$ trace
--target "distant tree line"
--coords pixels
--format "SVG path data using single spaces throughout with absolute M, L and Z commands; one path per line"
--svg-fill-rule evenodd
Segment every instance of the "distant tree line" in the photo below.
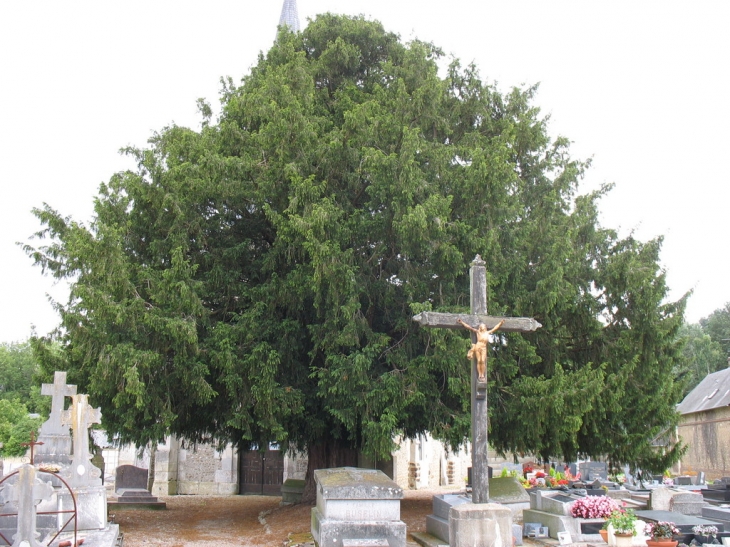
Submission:
M 21 456 L 27 449 L 20 444 L 29 440 L 31 431 L 36 431 L 42 422 L 40 415 L 47 415 L 50 398 L 41 397 L 38 377 L 39 367 L 33 356 L 30 343 L 0 343 L 0 442 L 3 446 L 0 450 L 0 456 Z M 37 413 L 38 417 L 30 416 Z
M 727 367 L 730 354 L 730 302 L 695 324 L 684 324 L 680 330 L 679 335 L 685 342 L 683 353 L 684 359 L 680 368 L 677 373 L 678 379 L 683 382 L 685 396 L 708 375 Z

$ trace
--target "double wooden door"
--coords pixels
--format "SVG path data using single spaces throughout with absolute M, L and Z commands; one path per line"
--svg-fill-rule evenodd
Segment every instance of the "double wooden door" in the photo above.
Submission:
M 239 453 L 239 494 L 248 494 L 271 495 L 277 496 L 281 495 L 281 486 L 283 482 L 284 464 L 284 455 L 279 449 L 270 449 L 264 452 L 254 450 Z

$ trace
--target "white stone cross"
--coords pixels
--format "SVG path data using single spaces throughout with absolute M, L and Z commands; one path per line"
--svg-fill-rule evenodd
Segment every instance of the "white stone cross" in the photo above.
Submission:
M 51 482 L 44 483 L 36 479 L 36 469 L 32 465 L 26 464 L 19 468 L 19 477 L 16 483 L 5 488 L 2 493 L 3 502 L 17 502 L 18 507 L 17 526 L 17 532 L 13 537 L 14 541 L 12 547 L 26 546 L 31 547 L 45 547 L 37 541 L 39 534 L 36 530 L 37 505 L 42 501 L 50 499 L 54 492 Z
M 65 397 L 75 395 L 77 391 L 77 385 L 66 385 L 66 372 L 56 371 L 54 374 L 54 384 L 42 384 L 41 391 L 41 395 L 47 395 L 52 397 L 51 412 L 49 418 L 41 427 L 41 436 L 48 435 L 69 435 L 68 427 L 64 427 L 61 422 L 61 413 L 64 409 L 64 403 Z
M 81 394 L 72 396 L 72 406 L 61 414 L 61 423 L 70 426 L 73 431 L 73 458 L 71 466 L 71 473 L 69 484 L 74 487 L 93 486 L 101 484 L 101 473 L 99 469 L 92 465 L 90 461 L 91 457 L 89 450 L 89 436 L 88 431 L 91 425 L 101 423 L 101 408 L 94 409 L 88 403 L 88 394 Z

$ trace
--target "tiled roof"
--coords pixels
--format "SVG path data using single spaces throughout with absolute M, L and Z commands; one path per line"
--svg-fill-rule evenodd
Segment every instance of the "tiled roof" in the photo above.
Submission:
M 709 410 L 730 405 L 730 367 L 723 370 L 710 374 L 703 379 L 685 398 L 678 406 L 677 409 L 680 414 L 687 414 Z

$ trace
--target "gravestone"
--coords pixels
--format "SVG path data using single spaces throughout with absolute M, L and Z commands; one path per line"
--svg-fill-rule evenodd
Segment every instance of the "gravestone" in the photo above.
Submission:
M 568 532 L 574 542 L 593 542 L 601 540 L 598 530 L 603 523 L 603 519 L 585 519 L 572 517 L 570 511 L 574 502 L 582 497 L 575 494 L 552 490 L 535 490 L 530 492 L 530 508 L 523 511 L 523 522 L 539 523 L 548 529 L 549 537 L 557 539 L 559 533 Z
M 124 489 L 146 489 L 147 487 L 149 474 L 147 469 L 140 468 L 132 465 L 121 465 L 116 468 L 115 479 L 115 492 Z
M 283 504 L 295 504 L 300 502 L 305 488 L 305 480 L 299 479 L 288 478 L 282 485 L 281 489 L 282 501 Z
M 52 397 L 51 410 L 48 420 L 42 424 L 38 441 L 44 443 L 38 446 L 35 456 L 35 462 L 41 466 L 57 465 L 60 470 L 71 465 L 72 441 L 68 425 L 63 424 L 61 418 L 65 403 L 65 398 L 75 395 L 77 390 L 77 386 L 66 384 L 66 372 L 55 371 L 53 384 L 41 384 L 41 394 Z M 60 480 L 53 480 L 55 487 L 60 487 Z
M 406 547 L 406 524 L 400 520 L 400 501 L 403 497 L 403 490 L 380 470 L 344 467 L 339 468 L 314 470 L 314 475 L 317 491 L 317 504 L 312 510 L 311 533 L 319 547 L 344 547 L 373 546 Z
M 702 509 L 708 505 L 708 502 L 704 501 L 702 494 L 676 488 L 660 487 L 651 491 L 650 498 L 650 505 L 652 510 L 665 511 L 670 511 L 681 514 L 698 516 L 702 515 Z
M 664 510 L 646 510 L 644 511 L 635 511 L 636 516 L 642 520 L 648 522 L 656 522 L 665 521 L 674 522 L 682 534 L 692 534 L 692 527 L 699 525 L 708 525 L 716 526 L 721 533 L 725 530 L 723 523 L 717 520 L 691 515 L 686 515 Z
M 166 503 L 161 501 L 147 490 L 148 470 L 131 465 L 123 465 L 117 467 L 115 477 L 115 491 L 117 495 L 116 499 L 108 501 L 107 505 L 108 509 L 136 509 L 140 508 L 153 509 L 166 509 Z
M 486 547 L 502 544 L 507 545 L 511 543 L 512 527 L 510 510 L 489 502 L 488 449 L 488 423 L 487 382 L 479 377 L 477 370 L 477 355 L 472 348 L 471 395 L 472 473 L 472 503 L 459 505 L 450 509 L 450 543 L 452 547 L 479 545 Z M 478 254 L 470 266 L 470 314 L 423 312 L 412 318 L 424 327 L 462 329 L 465 325 L 471 325 L 470 331 L 476 332 L 475 324 L 483 325 L 490 330 L 500 325 L 501 332 L 531 332 L 542 326 L 532 318 L 511 317 L 503 318 L 487 315 L 487 284 L 485 263 Z M 473 349 L 478 338 L 473 333 L 472 342 Z
M 607 464 L 603 462 L 590 461 L 592 462 L 583 462 L 579 464 L 579 469 L 581 476 L 581 480 L 586 483 L 592 482 L 596 480 L 607 480 L 608 474 Z
M 37 507 L 43 500 L 51 500 L 54 490 L 53 485 L 49 482 L 42 482 L 37 476 L 37 469 L 28 463 L 18 469 L 18 479 L 16 483 L 5 485 L 0 493 L 0 499 L 6 504 L 13 504 L 17 505 L 16 531 L 13 535 L 13 546 L 25 545 L 29 547 L 45 547 L 38 541 L 39 535 L 36 522 L 37 516 Z
M 721 523 L 725 530 L 730 530 L 730 507 L 720 507 L 708 505 L 702 508 L 702 518 Z
M 91 463 L 91 455 L 89 449 L 89 429 L 92 424 L 101 422 L 101 414 L 100 409 L 93 409 L 88 403 L 88 395 L 84 394 L 72 395 L 72 404 L 69 409 L 61 413 L 61 424 L 70 426 L 73 431 L 73 455 L 71 465 L 62 474 L 72 489 L 76 499 L 78 530 L 99 530 L 107 527 L 107 499 L 106 490 L 102 483 L 100 470 Z M 70 493 L 65 490 L 58 493 L 59 510 L 65 511 L 72 510 L 74 506 L 74 501 Z

